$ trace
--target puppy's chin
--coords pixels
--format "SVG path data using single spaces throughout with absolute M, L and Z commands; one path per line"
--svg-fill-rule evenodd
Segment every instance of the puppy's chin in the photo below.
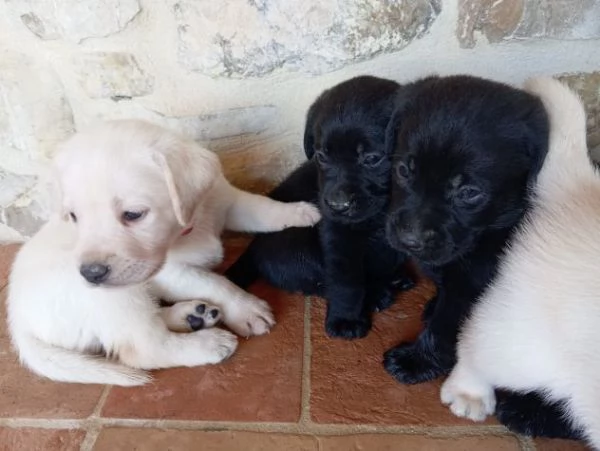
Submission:
M 328 219 L 334 222 L 342 224 L 356 224 L 364 222 L 376 216 L 379 212 L 383 210 L 383 204 L 380 208 L 374 200 L 372 203 L 367 206 L 361 205 L 353 206 L 347 211 L 340 213 L 331 209 L 323 202 L 320 203 L 320 209 L 323 215 Z

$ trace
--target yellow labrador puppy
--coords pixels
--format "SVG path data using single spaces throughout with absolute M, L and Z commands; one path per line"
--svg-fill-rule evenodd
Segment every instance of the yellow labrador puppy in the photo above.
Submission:
M 223 229 L 259 232 L 277 231 L 292 226 L 313 226 L 320 218 L 317 208 L 307 203 L 283 203 L 236 189 L 223 176 L 217 156 L 191 141 L 150 123 L 129 120 L 107 122 L 74 136 L 63 145 L 54 161 L 59 197 L 59 210 L 20 251 L 12 267 L 8 300 L 9 327 L 13 343 L 23 363 L 36 373 L 58 381 L 123 385 L 138 385 L 150 380 L 145 370 L 178 366 L 192 366 L 218 363 L 232 354 L 237 346 L 237 337 L 223 329 L 209 328 L 221 318 L 232 331 L 243 336 L 260 335 L 268 332 L 275 322 L 267 303 L 244 291 L 209 269 L 222 260 L 223 252 L 220 236 Z M 160 309 L 156 301 L 160 297 L 176 304 Z
M 512 240 L 495 279 L 475 307 L 462 329 L 458 347 L 458 362 L 441 389 L 441 399 L 455 415 L 481 421 L 495 410 L 495 387 L 520 392 L 538 391 L 551 403 L 563 405 L 564 423 L 572 425 L 572 433 L 580 431 L 594 449 L 600 450 L 600 354 L 597 347 L 600 342 L 600 281 L 598 275 L 600 256 L 600 175 L 590 160 L 586 143 L 586 118 L 582 102 L 576 94 L 560 82 L 544 76 L 528 80 L 524 87 L 541 98 L 549 115 L 551 128 L 548 154 L 534 186 L 534 207 L 519 231 Z M 522 423 L 534 421 L 523 414 Z M 566 435 L 569 431 L 558 431 Z

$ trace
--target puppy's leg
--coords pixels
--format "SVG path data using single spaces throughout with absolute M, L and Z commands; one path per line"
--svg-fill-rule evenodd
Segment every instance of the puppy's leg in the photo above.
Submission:
M 317 207 L 311 203 L 303 202 L 283 203 L 263 196 L 250 193 L 231 187 L 232 202 L 227 214 L 225 228 L 230 230 L 252 232 L 275 232 L 291 227 L 302 227 L 313 226 L 320 220 L 321 216 Z
M 225 273 L 226 277 L 242 288 L 246 288 L 261 276 L 274 286 L 287 291 L 294 292 L 299 291 L 306 295 L 323 296 L 323 260 L 319 240 L 318 227 L 313 228 L 291 228 L 278 232 L 259 235 L 253 240 L 241 256 Z
M 212 327 L 216 325 L 221 319 L 221 313 L 218 307 L 210 305 L 203 301 L 196 300 L 177 303 L 171 306 L 161 308 L 160 313 L 168 329 L 174 332 L 190 332 Z
M 414 342 L 404 343 L 387 351 L 384 356 L 384 365 L 387 371 L 401 383 L 412 384 L 419 383 L 431 380 L 450 372 L 456 361 L 456 345 L 459 326 L 462 320 L 468 313 L 473 300 L 477 295 L 466 285 L 453 285 L 455 291 L 448 291 L 442 286 L 438 286 L 438 295 L 429 302 L 435 304 L 431 307 L 426 306 L 425 309 L 429 315 L 425 324 L 425 328 Z
M 512 432 L 528 436 L 583 440 L 583 432 L 572 426 L 565 414 L 567 407 L 566 402 L 552 402 L 547 400 L 539 393 L 534 392 L 524 393 L 517 393 L 505 391 L 498 391 L 498 400 L 496 408 L 496 416 L 499 422 L 508 428 Z
M 197 298 L 206 299 L 220 308 L 224 323 L 237 334 L 244 336 L 261 335 L 267 333 L 275 323 L 274 317 L 268 304 L 264 301 L 241 289 L 224 277 L 215 273 L 187 266 L 177 265 L 166 265 L 153 280 L 154 288 L 158 296 L 176 302 Z
M 321 235 L 325 264 L 325 296 L 327 303 L 327 311 L 325 323 L 326 332 L 329 336 L 350 339 L 365 337 L 371 328 L 370 310 L 365 298 L 365 278 L 364 257 L 367 244 L 363 233 L 353 231 L 346 227 L 335 224 L 326 220 L 321 226 Z
M 154 369 L 184 366 L 188 367 L 219 363 L 231 356 L 237 347 L 237 338 L 229 332 L 216 328 L 201 330 L 187 334 L 177 334 L 169 331 L 158 317 L 159 322 L 143 336 L 136 336 L 132 341 L 116 347 L 114 351 L 122 362 L 134 368 L 147 369 Z
M 474 421 L 482 421 L 489 415 L 493 413 L 496 402 L 494 391 L 494 387 L 481 375 L 467 363 L 463 361 L 459 361 L 442 387 L 440 394 L 442 403 L 449 406 L 451 411 L 457 416 L 468 418 Z
M 412 289 L 415 285 L 413 278 L 409 274 L 405 266 L 406 261 L 406 257 L 389 247 L 386 243 L 370 242 L 367 250 L 366 259 L 367 284 L 366 287 L 366 299 L 372 311 L 382 311 L 390 307 L 394 303 L 397 292 L 406 291 Z

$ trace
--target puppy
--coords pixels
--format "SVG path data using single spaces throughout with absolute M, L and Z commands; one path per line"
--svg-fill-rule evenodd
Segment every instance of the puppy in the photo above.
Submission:
M 291 228 L 281 232 L 259 235 L 240 258 L 226 273 L 236 284 L 246 287 L 261 275 L 272 284 L 290 291 L 300 291 L 306 294 L 324 296 L 327 301 L 326 331 L 329 336 L 350 339 L 364 337 L 371 328 L 371 312 L 391 306 L 396 289 L 408 289 L 413 284 L 404 271 L 405 255 L 394 250 L 385 242 L 384 219 L 389 197 L 391 160 L 385 149 L 385 129 L 391 114 L 392 101 L 399 85 L 393 81 L 362 75 L 346 81 L 322 93 L 308 110 L 304 138 L 304 149 L 309 160 L 294 172 L 270 194 L 272 198 L 288 202 L 307 201 L 319 205 L 324 218 L 317 228 Z
M 306 203 L 284 204 L 236 189 L 224 178 L 216 155 L 186 139 L 154 125 L 139 121 L 113 121 L 75 135 L 64 146 L 55 158 L 54 167 L 58 181 L 59 205 L 57 213 L 18 253 L 11 272 L 8 299 L 8 322 L 13 343 L 23 363 L 36 373 L 59 381 L 124 385 L 138 385 L 150 380 L 145 370 L 177 366 L 193 366 L 220 362 L 234 352 L 238 340 L 230 333 L 216 328 L 180 334 L 212 325 L 222 316 L 225 324 L 236 333 L 245 336 L 264 334 L 275 324 L 269 305 L 209 270 L 224 256 L 220 236 L 223 228 L 251 231 L 274 231 L 290 226 L 310 226 L 320 219 L 316 207 Z M 155 301 L 160 298 L 176 304 L 161 310 Z
M 536 78 L 526 82 L 526 88 L 541 97 L 549 115 L 551 127 L 549 152 L 536 183 L 534 207 L 513 239 L 493 282 L 483 294 L 461 332 L 458 348 L 458 362 L 442 389 L 440 398 L 457 415 L 481 421 L 495 410 L 495 386 L 517 391 L 542 391 L 548 401 L 562 404 L 566 423 L 573 423 L 562 434 L 558 431 L 546 431 L 553 435 L 564 435 L 571 430 L 573 437 L 582 434 L 595 449 L 600 449 L 600 406 L 598 402 L 600 362 L 596 347 L 600 339 L 600 285 L 596 270 L 600 256 L 600 177 L 590 161 L 586 144 L 586 123 L 584 109 L 579 98 L 564 85 L 550 78 Z M 547 419 L 546 424 L 556 423 L 556 419 Z
M 388 351 L 384 357 L 385 369 L 399 381 L 412 384 L 427 381 L 449 372 L 455 363 L 455 349 L 459 325 L 496 272 L 498 261 L 507 241 L 529 206 L 528 188 L 535 179 L 547 151 L 548 121 L 542 102 L 533 95 L 499 83 L 468 76 L 430 77 L 416 82 L 399 93 L 395 112 L 388 128 L 388 152 L 393 152 L 392 195 L 386 227 L 388 240 L 397 250 L 409 253 L 438 286 L 437 296 L 426 305 L 423 315 L 424 329 L 414 342 L 404 343 Z

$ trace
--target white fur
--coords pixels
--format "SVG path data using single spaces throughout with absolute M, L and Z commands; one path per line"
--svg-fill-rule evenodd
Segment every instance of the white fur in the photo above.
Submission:
M 277 231 L 289 226 L 311 226 L 321 218 L 315 207 L 305 203 L 282 203 L 236 189 L 224 178 L 216 155 L 192 142 L 152 124 L 139 121 L 112 121 L 75 135 L 61 149 L 54 161 L 57 183 L 57 213 L 18 253 L 11 272 L 8 299 L 9 327 L 13 343 L 23 363 L 38 374 L 60 381 L 125 385 L 138 385 L 150 380 L 146 370 L 176 366 L 193 366 L 220 362 L 234 352 L 238 342 L 234 334 L 215 328 L 189 333 L 173 333 L 182 330 L 190 331 L 185 318 L 204 300 L 220 309 L 225 324 L 236 333 L 245 336 L 264 334 L 274 325 L 274 318 L 267 303 L 244 291 L 209 269 L 222 260 L 223 252 L 220 235 L 224 228 L 251 231 Z M 111 268 L 108 278 L 98 285 L 89 284 L 79 273 L 80 266 L 87 263 L 101 263 Z M 144 212 L 138 221 L 125 221 L 123 211 Z M 159 297 L 179 304 L 161 309 L 155 301 Z M 191 227 L 191 233 L 181 235 Z
M 600 278 L 597 273 L 600 262 L 600 178 L 589 160 L 586 143 L 585 114 L 580 99 L 563 84 L 548 78 L 536 78 L 526 82 L 526 89 L 542 98 L 549 115 L 551 127 L 549 152 L 536 184 L 534 208 L 523 227 L 513 240 L 496 278 L 477 305 L 462 330 L 458 348 L 458 363 L 440 391 L 442 400 L 457 415 L 481 420 L 493 412 L 495 401 L 493 388 L 498 387 L 519 391 L 543 390 L 551 401 L 565 400 L 569 403 L 567 415 L 575 427 L 583 428 L 591 445 L 600 450 Z

